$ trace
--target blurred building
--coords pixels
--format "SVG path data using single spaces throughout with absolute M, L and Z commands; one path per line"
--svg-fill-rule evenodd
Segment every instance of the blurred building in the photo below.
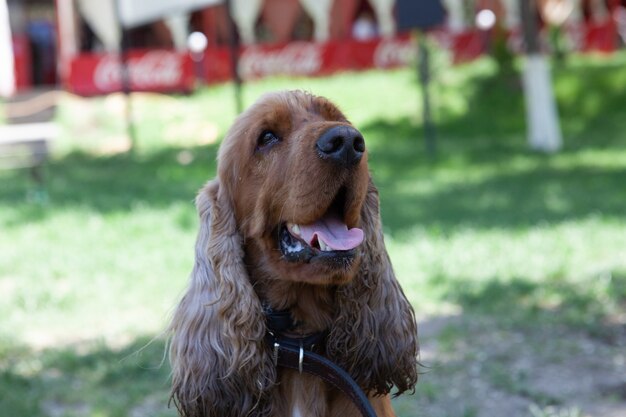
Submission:
M 375 67 L 386 68 L 404 65 L 414 59 L 415 49 L 408 34 L 395 32 L 394 0 L 230 0 L 235 30 L 231 33 L 226 5 L 222 0 L 0 0 L 7 5 L 10 27 L 10 48 L 14 64 L 0 62 L 0 76 L 11 69 L 18 90 L 40 85 L 61 85 L 71 91 L 87 95 L 119 91 L 122 87 L 122 62 L 127 66 L 131 86 L 134 90 L 167 91 L 185 91 L 193 89 L 199 76 L 206 83 L 222 82 L 232 77 L 229 43 L 235 39 L 240 46 L 239 75 L 246 79 L 278 74 L 299 75 L 323 75 L 342 70 L 357 70 Z M 521 50 L 518 0 L 441 0 L 447 11 L 446 25 L 433 33 L 440 45 L 451 50 L 455 63 L 473 59 L 488 50 L 485 35 L 492 36 L 496 29 L 505 36 L 509 49 L 515 52 Z M 539 0 L 542 12 L 537 18 L 550 24 L 565 16 L 559 24 L 567 28 L 573 50 L 597 50 L 609 52 L 617 47 L 617 25 L 624 15 L 626 0 Z M 192 32 L 201 32 L 207 38 L 202 50 L 190 53 L 187 42 Z M 495 18 L 493 27 L 482 27 L 476 20 L 477 12 L 489 10 Z M 120 51 L 123 43 L 125 53 L 122 61 Z M 0 53 L 3 42 L 0 35 Z

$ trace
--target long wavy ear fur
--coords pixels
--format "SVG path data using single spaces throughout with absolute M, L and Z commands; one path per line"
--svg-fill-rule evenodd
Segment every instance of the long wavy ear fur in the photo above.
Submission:
M 264 346 L 265 323 L 261 305 L 249 281 L 243 261 L 242 240 L 237 230 L 229 199 L 215 179 L 203 188 L 196 199 L 196 204 L 200 218 L 200 229 L 196 244 L 196 258 L 188 289 L 177 308 L 170 326 L 170 360 L 172 367 L 172 400 L 183 417 L 222 417 L 261 416 L 270 413 L 267 392 L 274 382 L 276 377 L 274 368 Z
M 361 267 L 357 276 L 351 283 L 338 289 L 337 298 L 337 315 L 330 333 L 327 346 L 329 356 L 354 377 L 358 384 L 368 392 L 376 394 L 387 394 L 396 385 L 398 395 L 407 390 L 413 389 L 418 377 L 418 352 L 417 327 L 413 310 L 396 279 L 385 247 L 379 212 L 379 204 L 378 191 L 370 180 L 366 200 L 361 214 L 366 238 L 364 244 Z

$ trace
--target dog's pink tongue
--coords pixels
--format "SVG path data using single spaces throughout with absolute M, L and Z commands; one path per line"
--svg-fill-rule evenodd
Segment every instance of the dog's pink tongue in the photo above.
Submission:
M 322 240 L 329 247 L 333 250 L 349 250 L 355 248 L 362 243 L 364 236 L 363 230 L 356 228 L 348 229 L 347 225 L 339 219 L 335 217 L 326 216 L 309 225 L 300 225 L 300 235 L 307 243 L 311 244 L 316 236 L 318 240 Z

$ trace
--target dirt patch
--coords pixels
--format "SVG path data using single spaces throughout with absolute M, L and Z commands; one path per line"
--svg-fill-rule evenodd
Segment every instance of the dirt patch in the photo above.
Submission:
M 527 323 L 521 326 L 504 324 L 498 319 L 467 314 L 456 316 L 422 318 L 420 330 L 422 361 L 426 367 L 417 391 L 421 414 L 433 417 L 441 416 L 488 417 L 622 417 L 626 416 L 626 355 L 624 335 L 619 333 L 609 338 L 592 336 L 587 332 L 553 324 Z M 603 333 L 612 329 L 603 329 Z

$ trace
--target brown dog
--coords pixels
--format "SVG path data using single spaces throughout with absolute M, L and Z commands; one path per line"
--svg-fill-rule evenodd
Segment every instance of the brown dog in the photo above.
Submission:
M 288 311 L 293 324 L 288 335 L 301 336 L 324 332 L 323 342 L 317 344 L 316 351 L 345 369 L 367 394 L 378 416 L 395 416 L 388 396 L 394 385 L 399 393 L 412 389 L 417 379 L 417 332 L 413 310 L 396 281 L 383 240 L 379 212 L 378 194 L 368 173 L 365 140 L 338 109 L 326 99 L 298 91 L 267 94 L 237 119 L 221 145 L 218 157 L 218 176 L 201 190 L 196 201 L 200 219 L 200 229 L 196 245 L 196 260 L 188 289 L 176 311 L 171 326 L 170 358 L 173 369 L 173 399 L 182 416 L 242 417 L 247 416 L 349 417 L 361 415 L 347 397 L 315 376 L 275 367 L 271 348 L 264 338 L 268 330 L 264 310 Z

